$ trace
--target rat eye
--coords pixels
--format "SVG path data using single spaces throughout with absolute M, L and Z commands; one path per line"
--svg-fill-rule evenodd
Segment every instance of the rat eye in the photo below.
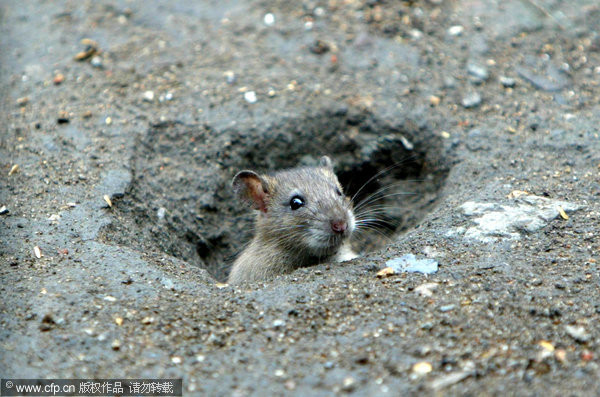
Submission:
M 304 198 L 298 195 L 292 197 L 289 204 L 290 204 L 290 208 L 293 210 L 296 210 L 305 205 L 305 201 Z
M 336 187 L 335 191 L 338 196 L 342 196 L 342 193 L 339 188 Z

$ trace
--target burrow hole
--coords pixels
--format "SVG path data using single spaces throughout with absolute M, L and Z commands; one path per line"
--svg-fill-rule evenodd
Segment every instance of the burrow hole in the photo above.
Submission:
M 227 128 L 218 131 L 207 125 L 187 125 L 177 122 L 169 122 L 153 125 L 140 139 L 132 163 L 134 178 L 129 190 L 117 207 L 116 220 L 103 230 L 102 236 L 106 241 L 152 251 L 157 249 L 206 269 L 218 280 L 225 280 L 233 260 L 252 236 L 253 213 L 234 197 L 230 187 L 231 178 L 238 170 L 247 169 L 265 172 L 302 165 L 316 164 L 321 155 L 328 155 L 334 160 L 337 175 L 348 196 L 356 196 L 354 201 L 370 200 L 369 206 L 377 206 L 378 227 L 359 234 L 353 242 L 355 250 L 363 253 L 379 249 L 392 241 L 400 234 L 414 227 L 434 205 L 448 171 L 439 140 L 431 131 L 405 124 L 396 125 L 376 119 L 370 115 L 337 109 L 323 112 L 312 117 L 288 118 L 247 130 Z

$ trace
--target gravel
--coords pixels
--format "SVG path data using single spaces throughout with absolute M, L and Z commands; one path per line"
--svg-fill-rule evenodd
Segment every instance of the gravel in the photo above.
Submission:
M 600 204 L 598 184 L 600 104 L 595 1 L 540 3 L 526 8 L 521 1 L 485 2 L 308 2 L 256 1 L 204 2 L 114 1 L 109 8 L 97 2 L 23 2 L 3 1 L 0 76 L 3 132 L 0 136 L 0 206 L 10 210 L 0 216 L 0 373 L 7 378 L 183 378 L 184 395 L 403 395 L 426 394 L 463 395 L 598 395 L 599 320 L 598 285 Z M 229 182 L 239 169 L 273 170 L 317 161 L 321 154 L 331 154 L 345 189 L 356 189 L 377 171 L 390 167 L 368 189 L 394 195 L 372 211 L 385 213 L 383 229 L 356 238 L 362 256 L 347 263 L 323 264 L 257 284 L 229 286 L 217 280 L 252 233 L 252 215 L 232 199 Z M 409 254 L 438 263 L 436 273 L 400 273 L 376 277 L 388 261 Z M 510 76 L 518 82 L 472 85 L 468 62 L 483 66 L 489 76 Z M 316 39 L 328 44 L 328 51 L 316 56 L 309 51 Z M 58 85 L 52 82 L 59 70 L 65 77 Z M 143 100 L 146 91 L 155 93 L 152 101 Z

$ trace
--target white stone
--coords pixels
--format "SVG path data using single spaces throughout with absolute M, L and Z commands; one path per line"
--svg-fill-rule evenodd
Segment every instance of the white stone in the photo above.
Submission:
M 256 102 L 257 101 L 257 97 L 255 92 L 253 91 L 248 91 L 244 93 L 244 98 L 247 102 L 252 104 Z
M 266 13 L 268 14 L 265 14 L 263 20 L 265 25 L 269 26 L 273 26 L 275 22 L 275 18 L 274 14 L 270 13 Z
M 572 212 L 582 208 L 580 205 L 533 195 L 520 195 L 519 197 L 512 199 L 510 204 L 489 203 L 470 201 L 464 203 L 460 208 L 466 216 L 473 217 L 474 226 L 468 227 L 464 233 L 463 237 L 468 240 L 473 240 L 486 243 L 491 243 L 503 240 L 519 240 L 522 234 L 535 232 L 546 226 L 548 222 L 560 216 L 560 208 L 566 212 Z M 455 235 L 460 233 L 457 229 Z
M 152 102 L 154 99 L 155 95 L 153 91 L 148 90 L 143 93 L 143 100 L 145 101 Z
M 451 27 L 448 29 L 448 34 L 449 34 L 453 36 L 457 36 L 461 35 L 464 31 L 464 27 L 460 25 L 456 25 Z

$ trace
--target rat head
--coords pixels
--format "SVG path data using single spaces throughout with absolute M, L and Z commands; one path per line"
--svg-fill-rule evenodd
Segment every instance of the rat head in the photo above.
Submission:
M 259 237 L 268 242 L 272 242 L 286 249 L 310 256 L 325 256 L 334 254 L 343 242 L 350 237 L 355 228 L 355 220 L 350 199 L 343 194 L 342 188 L 333 170 L 331 160 L 326 156 L 321 158 L 319 167 L 304 167 L 281 171 L 271 175 L 260 175 L 252 171 L 241 171 L 233 178 L 233 186 L 239 197 L 251 203 L 254 209 L 259 211 L 256 227 Z

